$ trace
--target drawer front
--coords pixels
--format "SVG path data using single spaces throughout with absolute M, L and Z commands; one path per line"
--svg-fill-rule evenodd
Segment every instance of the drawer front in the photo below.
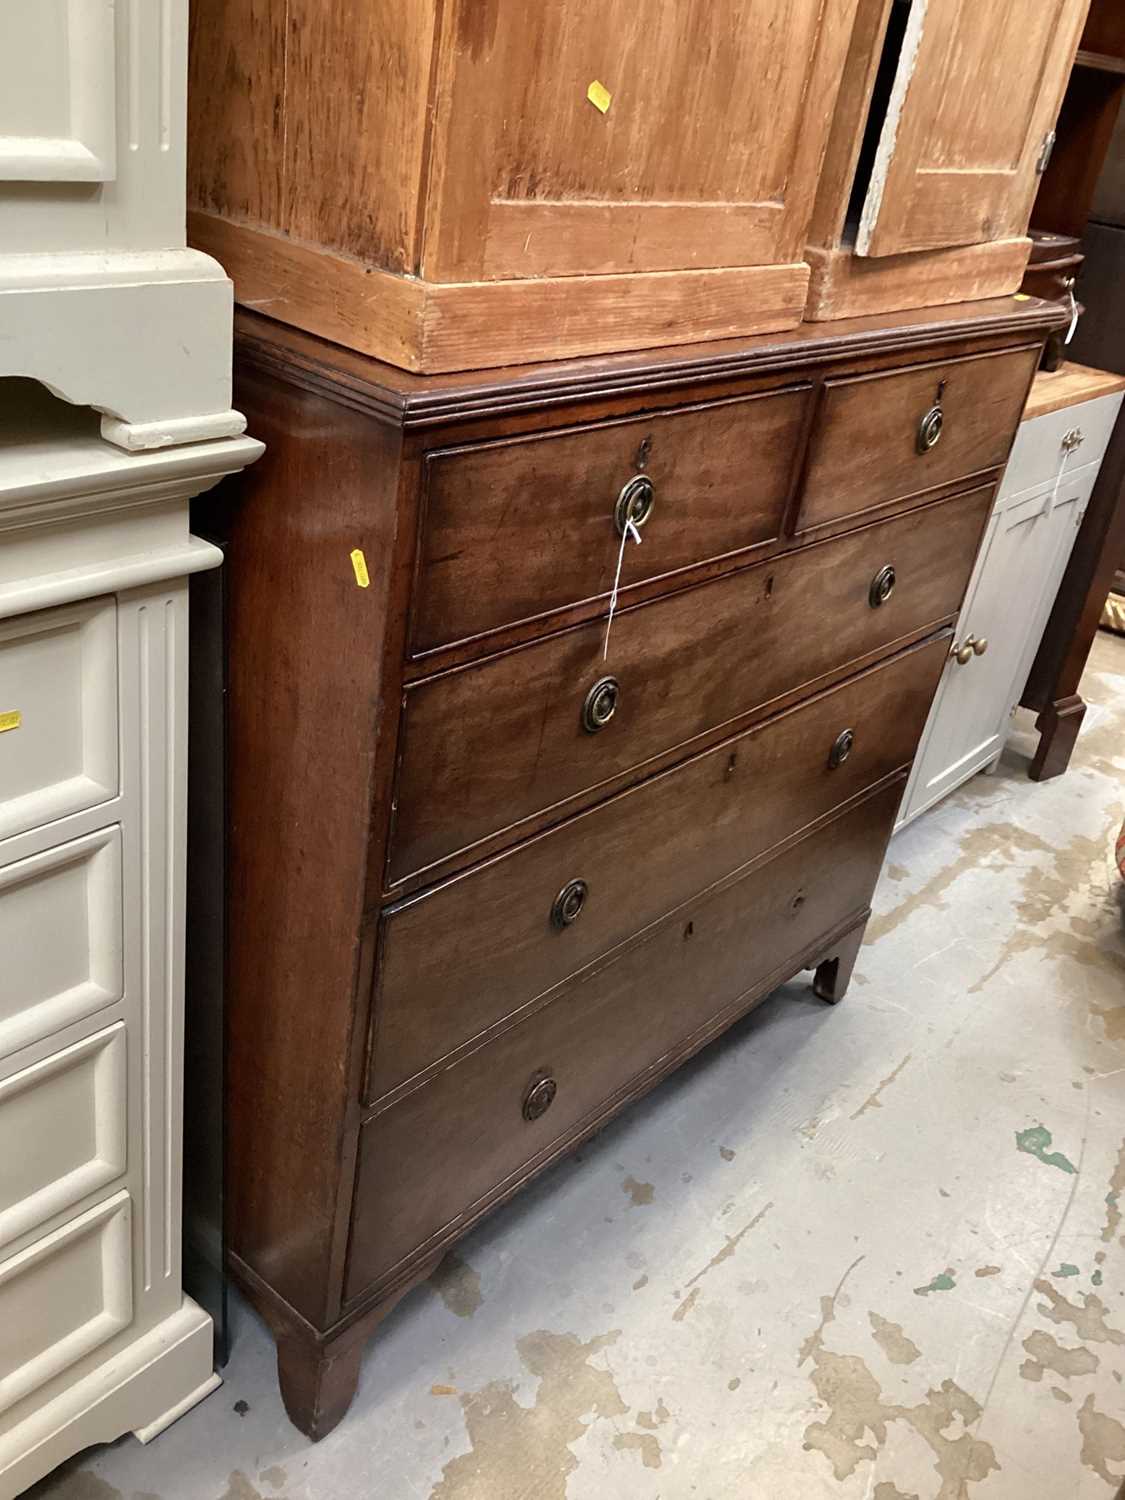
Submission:
M 116 826 L 0 868 L 0 952 L 3 956 L 3 981 L 0 985 L 0 1056 L 4 1056 L 122 998 L 123 979 L 121 871 L 121 838 Z
M 743 996 L 814 956 L 809 949 L 867 907 L 903 786 L 901 780 L 728 888 L 699 902 L 609 965 L 561 991 L 548 1006 L 442 1073 L 363 1126 L 346 1292 L 353 1299 L 418 1247 L 501 1191 L 517 1186 L 524 1168 L 592 1122 L 613 1098 L 686 1047 L 689 1039 L 719 1017 L 732 1018 Z M 523 1115 L 529 1092 L 543 1077 L 553 1079 L 558 1093 L 544 1114 L 529 1121 Z
M 118 738 L 115 604 L 110 600 L 94 600 L 0 622 L 0 839 L 44 825 L 52 820 L 96 805 L 116 795 L 118 784 L 117 749 Z
M 128 1194 L 120 1193 L 0 1265 L 0 1413 L 74 1365 L 126 1327 L 132 1319 L 131 1206 Z
M 1000 488 L 1001 500 L 1044 484 L 1053 484 L 1062 466 L 1065 475 L 1078 468 L 1101 464 L 1122 402 L 1122 396 L 1119 392 L 1051 412 L 1022 422 Z
M 40 1062 L 0 1081 L 0 1142 L 20 1142 L 20 1150 L 5 1149 L 0 1158 L 0 1248 L 119 1178 L 126 1168 L 126 1052 L 124 1022 L 117 1025 L 85 1039 Z
M 425 464 L 425 508 L 412 631 L 413 651 L 420 653 L 610 592 L 621 544 L 615 518 L 623 489 L 643 475 L 652 489 L 634 485 L 632 503 L 641 517 L 650 497 L 649 515 L 641 521 L 642 544 L 626 546 L 622 574 L 624 586 L 768 542 L 780 534 L 810 389 L 803 387 L 648 417 L 429 455 Z
M 393 911 L 383 921 L 367 1097 L 376 1099 L 528 1003 L 658 918 L 910 762 L 948 651 L 948 633 L 712 749 Z
M 831 524 L 879 506 L 914 498 L 1005 463 L 1040 353 L 1038 347 L 838 380 L 828 381 L 813 439 L 799 516 L 799 531 Z M 940 406 L 940 437 L 926 449 L 922 423 Z M 938 419 L 931 419 L 931 438 Z
M 602 659 L 604 623 L 599 621 L 418 684 L 406 694 L 390 873 L 392 883 L 593 789 L 908 635 L 955 613 L 962 599 L 990 503 L 992 490 L 982 489 L 622 613 L 614 622 L 608 662 Z M 586 705 L 596 714 L 598 683 L 608 675 L 617 683 L 616 712 L 597 733 L 584 728 Z M 894 591 L 876 608 L 872 588 L 887 567 L 894 569 Z

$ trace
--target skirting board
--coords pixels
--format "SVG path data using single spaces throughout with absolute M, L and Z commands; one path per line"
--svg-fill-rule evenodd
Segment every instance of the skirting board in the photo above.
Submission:
M 187 1297 L 178 1311 L 109 1361 L 96 1366 L 89 1375 L 0 1438 L 0 1500 L 12 1500 L 62 1462 L 90 1445 L 114 1441 L 129 1431 L 147 1443 L 222 1383 L 213 1370 L 212 1320 Z
M 1031 239 L 1021 238 L 946 250 L 921 252 L 875 258 L 856 255 L 851 249 L 808 247 L 805 252 L 812 270 L 805 318 L 812 323 L 1004 296 L 1019 291 L 1031 249 Z
M 234 281 L 236 300 L 243 306 L 415 373 L 441 373 L 698 342 L 789 330 L 802 322 L 810 269 L 803 261 L 785 265 L 444 284 L 389 273 L 282 237 L 199 213 L 189 214 L 189 236 L 194 246 L 220 261 Z

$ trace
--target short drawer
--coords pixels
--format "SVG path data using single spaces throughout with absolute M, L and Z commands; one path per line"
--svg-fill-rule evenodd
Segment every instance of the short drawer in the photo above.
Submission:
M 124 1191 L 0 1264 L 0 1413 L 66 1371 L 129 1325 L 132 1313 L 131 1199 Z
M 101 599 L 0 621 L 0 839 L 41 826 L 58 818 L 96 805 L 115 796 L 118 788 L 118 719 L 116 613 L 114 601 Z
M 120 1022 L 0 1081 L 0 1140 L 9 1144 L 0 1156 L 0 1248 L 44 1224 L 59 1213 L 72 1209 L 91 1193 L 112 1184 L 126 1169 L 126 1043 L 124 1022 Z
M 0 986 L 0 1056 L 7 1055 L 119 1000 L 123 991 L 121 837 L 115 826 L 0 868 L 0 952 L 3 968 Z
M 468 850 L 484 838 L 581 797 L 791 692 L 812 687 L 820 679 L 954 614 L 960 605 L 992 498 L 992 489 L 981 489 L 624 612 L 614 623 L 608 661 L 602 661 L 604 622 L 595 622 L 416 684 L 406 693 L 390 869 L 392 883 Z M 612 718 L 594 733 L 590 729 L 610 702 L 617 703 Z
M 800 532 L 827 525 L 893 502 L 924 498 L 929 492 L 1005 464 L 1041 349 L 1034 347 L 828 381 L 814 432 L 798 521 Z
M 768 542 L 780 534 L 810 389 L 806 386 L 659 414 L 430 454 L 424 464 L 424 514 L 412 628 L 412 649 L 418 654 L 610 592 L 620 548 L 619 514 L 631 503 L 640 521 L 643 544 L 626 546 L 622 580 L 626 586 Z
M 718 1029 L 759 993 L 819 956 L 814 947 L 866 910 L 902 790 L 901 780 L 726 889 L 685 909 L 611 964 L 563 989 L 548 1006 L 443 1072 L 363 1126 L 346 1292 L 353 1299 L 426 1242 L 516 1187 L 534 1166 L 591 1126 L 619 1100 L 686 1054 L 709 1028 Z M 545 1113 L 531 1119 L 531 1089 L 550 1078 L 556 1093 Z
M 381 929 L 367 1097 L 376 1100 L 700 892 L 911 762 L 948 651 L 949 634 L 942 635 L 668 771 L 386 914 Z
M 1105 454 L 1122 401 L 1122 395 L 1118 392 L 1033 417 L 1021 424 L 1000 488 L 1000 499 L 1055 481 L 1061 469 L 1066 473 L 1081 467 L 1100 464 Z

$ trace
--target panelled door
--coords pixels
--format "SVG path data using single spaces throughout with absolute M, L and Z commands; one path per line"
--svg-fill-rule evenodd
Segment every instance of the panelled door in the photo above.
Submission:
M 449 0 L 443 21 L 421 271 L 428 279 L 446 282 L 799 263 L 856 7 L 856 0 L 544 0 L 524 5 L 497 0 Z
M 856 241 L 858 254 L 876 256 L 988 242 L 1025 234 L 1049 137 L 1054 126 L 1090 0 L 912 0 L 896 77 Z
M 953 652 L 947 664 L 920 744 L 918 755 L 900 812 L 899 826 L 909 821 L 998 757 L 1006 739 L 1012 709 L 1018 702 L 1096 479 L 1098 464 L 1087 465 L 1060 481 L 1000 502 L 990 522 L 958 623 Z

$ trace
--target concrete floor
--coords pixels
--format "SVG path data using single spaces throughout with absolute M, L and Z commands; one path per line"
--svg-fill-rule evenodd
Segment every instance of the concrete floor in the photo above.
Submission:
M 1125 945 L 1110 845 L 1125 812 L 1125 641 L 1101 636 L 1084 687 L 1092 707 L 1069 775 L 1038 787 L 1024 777 L 1029 735 L 1017 733 L 995 777 L 976 779 L 894 841 L 851 994 L 832 1010 L 795 982 L 467 1240 L 436 1283 L 409 1296 L 368 1351 L 358 1400 L 340 1429 L 312 1448 L 285 1422 L 265 1332 L 243 1308 L 225 1387 L 146 1450 L 131 1439 L 81 1457 L 32 1493 L 65 1500 L 637 1500 L 1112 1500 L 1125 1468 Z

